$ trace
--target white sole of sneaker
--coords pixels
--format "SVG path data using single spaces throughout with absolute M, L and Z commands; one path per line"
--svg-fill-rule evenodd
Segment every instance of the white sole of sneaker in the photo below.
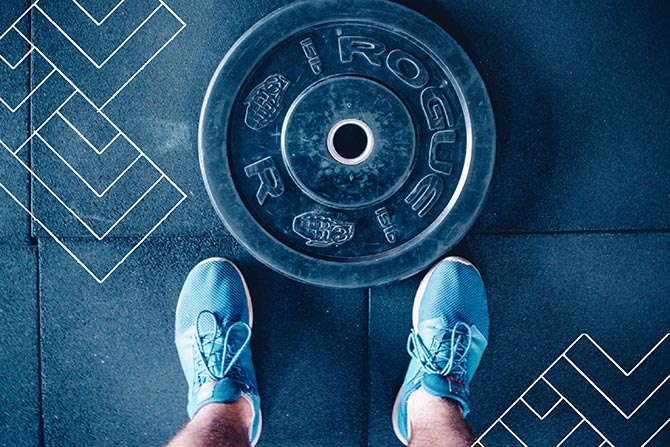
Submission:
M 258 415 L 259 419 L 259 425 L 257 433 L 255 438 L 250 441 L 250 443 L 251 447 L 255 447 L 259 440 L 262 430 L 262 423 L 263 423 L 261 410 L 259 409 Z M 251 397 L 245 393 L 241 393 L 241 398 L 245 399 L 250 405 L 252 408 L 252 412 L 253 410 L 253 402 Z M 253 422 L 253 417 L 252 420 Z M 250 435 L 251 437 L 251 432 Z
M 397 438 L 405 445 L 408 445 L 408 440 L 405 440 L 402 436 L 397 422 L 398 418 L 398 414 L 400 402 L 400 391 L 399 391 L 394 402 L 392 414 L 392 420 L 393 428 Z
M 449 261 L 458 262 L 472 267 L 479 273 L 475 266 L 469 261 L 461 257 L 451 256 L 452 257 L 447 257 L 439 261 L 426 273 L 419 286 L 414 300 L 412 314 L 412 324 L 415 331 L 418 331 L 418 319 L 420 306 L 428 284 L 433 273 L 440 264 L 445 261 Z M 398 426 L 398 416 L 401 394 L 399 390 L 394 403 L 392 414 L 392 422 L 394 431 L 399 440 L 405 445 L 408 445 L 409 439 L 404 441 Z

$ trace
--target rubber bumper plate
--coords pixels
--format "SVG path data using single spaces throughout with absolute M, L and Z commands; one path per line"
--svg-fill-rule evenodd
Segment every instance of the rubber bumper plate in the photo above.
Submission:
M 495 126 L 487 91 L 472 62 L 454 40 L 439 26 L 411 9 L 384 0 L 326 1 L 302 1 L 286 6 L 258 22 L 235 43 L 216 70 L 204 100 L 200 122 L 199 146 L 202 174 L 213 205 L 232 235 L 264 264 L 295 279 L 324 286 L 359 287 L 384 284 L 419 272 L 440 258 L 464 236 L 479 213 L 491 178 L 495 153 Z

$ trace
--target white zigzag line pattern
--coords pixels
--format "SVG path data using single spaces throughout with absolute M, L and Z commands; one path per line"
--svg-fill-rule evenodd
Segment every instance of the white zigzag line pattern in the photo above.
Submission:
M 156 56 L 180 34 L 187 25 L 163 0 L 158 0 L 159 5 L 133 31 L 102 63 L 98 63 L 69 36 L 39 5 L 40 0 L 38 0 L 15 20 L 9 28 L 0 34 L 0 40 L 12 29 L 18 33 L 31 47 L 30 53 L 35 50 L 56 70 L 76 89 L 79 89 L 55 65 L 34 45 L 30 39 L 23 35 L 16 25 L 34 8 L 40 12 L 60 33 L 98 69 L 102 68 L 118 51 L 122 49 L 131 38 L 163 7 L 167 11 L 182 25 L 149 59 L 99 108 L 101 110 L 105 108 L 126 86 L 154 60 Z M 126 0 L 122 0 L 114 9 L 110 14 L 114 12 Z M 4 105 L 8 108 L 10 107 L 0 98 Z M 13 113 L 17 109 L 10 109 Z M 75 2 L 80 8 L 82 7 Z M 37 88 L 30 93 L 32 94 Z
M 13 70 L 35 50 L 53 69 L 17 106 L 12 108 L 0 97 L 0 102 L 9 110 L 14 113 L 56 72 L 72 87 L 73 92 L 17 149 L 12 150 L 0 139 L 0 145 L 6 149 L 43 187 L 99 241 L 103 240 L 162 180 L 166 180 L 174 189 L 180 193 L 181 197 L 163 217 L 103 276 L 96 275 L 74 252 L 6 187 L 0 182 L 0 187 L 37 223 L 88 273 L 99 283 L 103 283 L 172 213 L 187 197 L 178 185 L 168 176 L 112 121 L 104 114 L 103 109 L 140 73 L 155 59 L 160 52 L 176 38 L 187 25 L 163 0 L 158 0 L 159 5 L 101 64 L 97 63 L 40 8 L 37 0 L 13 22 L 11 26 L 0 35 L 0 40 L 12 29 L 30 45 L 30 51 L 14 66 L 3 60 Z M 182 25 L 138 70 L 99 107 L 28 38 L 16 26 L 34 7 L 53 24 L 96 68 L 100 69 L 154 16 L 159 9 L 164 8 Z M 38 138 L 100 199 L 143 157 L 159 174 L 159 178 L 131 205 L 121 217 L 100 236 L 82 219 L 27 165 L 17 155 L 34 136 Z M 57 114 L 79 137 L 99 155 L 103 154 L 118 138 L 122 137 L 140 154 L 123 171 L 117 178 L 100 193 L 39 134 L 40 130 Z M 116 131 L 116 135 L 101 149 L 96 148 L 60 111 L 77 93 L 84 98 L 105 120 Z M 98 26 L 102 25 L 121 5 L 126 0 L 121 0 L 102 20 L 97 21 L 75 0 L 71 0 Z
M 13 65 L 8 61 L 3 57 L 5 56 L 0 55 L 0 60 L 1 60 L 12 70 L 16 70 L 16 69 L 22 62 L 28 58 L 34 49 L 34 46 L 31 44 L 29 49 L 24 56 L 23 56 L 14 64 Z
M 97 62 L 84 50 L 43 10 L 39 6 L 36 2 L 35 7 L 57 30 L 61 32 L 72 45 L 78 50 L 98 69 L 102 68 L 108 61 L 112 59 L 115 54 L 123 48 L 127 42 L 131 40 L 134 35 L 162 8 L 161 4 L 154 9 L 133 32 L 128 35 L 121 44 L 100 63 Z
M 537 416 L 542 421 L 562 402 L 567 403 L 581 418 L 574 428 L 555 446 L 559 447 L 584 423 L 588 424 L 603 440 L 599 447 L 607 446 L 615 447 L 613 443 L 568 400 L 559 391 L 545 376 L 561 359 L 565 359 L 626 419 L 630 419 L 670 378 L 670 374 L 631 412 L 627 414 L 621 410 L 611 398 L 604 393 L 601 388 L 580 369 L 575 364 L 567 355 L 571 348 L 583 338 L 587 339 L 624 375 L 628 377 L 662 344 L 670 337 L 670 333 L 665 334 L 629 371 L 625 371 L 614 358 L 609 355 L 590 335 L 583 333 L 568 346 L 526 389 L 478 438 L 473 447 L 484 447 L 483 438 L 498 424 L 505 428 L 523 447 L 529 447 L 518 435 L 506 425 L 503 419 L 515 405 L 521 402 Z M 541 379 L 559 396 L 559 400 L 543 415 L 538 414 L 523 398 Z M 640 446 L 646 447 L 664 427 L 670 423 L 670 417 Z
M 8 109 L 13 113 L 14 113 L 43 85 L 57 70 L 52 70 L 35 88 L 31 90 L 29 94 L 15 107 L 13 108 L 6 103 L 3 98 L 0 98 L 0 102 Z M 18 34 L 25 38 L 21 33 Z M 26 142 L 27 144 L 27 139 Z
M 98 26 L 101 26 L 126 0 L 122 0 L 113 7 L 102 20 L 98 21 L 76 0 L 71 0 L 90 20 Z

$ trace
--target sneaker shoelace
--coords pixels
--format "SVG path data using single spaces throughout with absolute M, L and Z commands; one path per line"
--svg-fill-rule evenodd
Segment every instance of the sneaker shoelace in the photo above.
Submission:
M 449 375 L 461 378 L 465 377 L 467 364 L 467 354 L 471 345 L 471 335 L 470 328 L 465 322 L 457 322 L 452 329 L 446 328 L 434 336 L 430 347 L 426 345 L 418 333 L 413 328 L 408 338 L 407 347 L 408 353 L 420 363 L 422 369 L 425 373 L 441 375 L 445 377 Z
M 219 381 L 226 377 L 232 377 L 237 378 L 242 375 L 238 360 L 244 350 L 248 345 L 251 337 L 251 330 L 247 323 L 239 321 L 227 326 L 227 320 L 219 321 L 215 314 L 210 311 L 201 311 L 196 319 L 196 331 L 195 336 L 197 348 L 196 357 L 196 371 L 200 384 L 209 380 Z M 240 347 L 235 351 L 229 339 L 232 331 L 240 328 L 246 332 L 246 336 Z M 214 331 L 202 331 L 201 319 L 205 317 L 212 318 L 216 325 Z

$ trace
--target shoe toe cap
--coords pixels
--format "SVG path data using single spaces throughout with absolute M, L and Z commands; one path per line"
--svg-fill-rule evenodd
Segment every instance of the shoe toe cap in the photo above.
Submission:
M 240 321 L 249 322 L 249 313 L 246 287 L 243 278 L 233 263 L 225 259 L 213 258 L 199 263 L 189 274 L 182 289 L 177 310 L 177 329 L 191 327 L 200 312 L 206 310 L 213 312 L 221 318 L 225 318 L 231 321 Z
M 419 321 L 440 317 L 444 318 L 447 324 L 452 325 L 459 321 L 476 326 L 488 339 L 489 323 L 486 294 L 483 281 L 477 269 L 470 262 L 457 258 L 447 258 L 438 264 L 433 271 L 429 280 L 419 311 Z

